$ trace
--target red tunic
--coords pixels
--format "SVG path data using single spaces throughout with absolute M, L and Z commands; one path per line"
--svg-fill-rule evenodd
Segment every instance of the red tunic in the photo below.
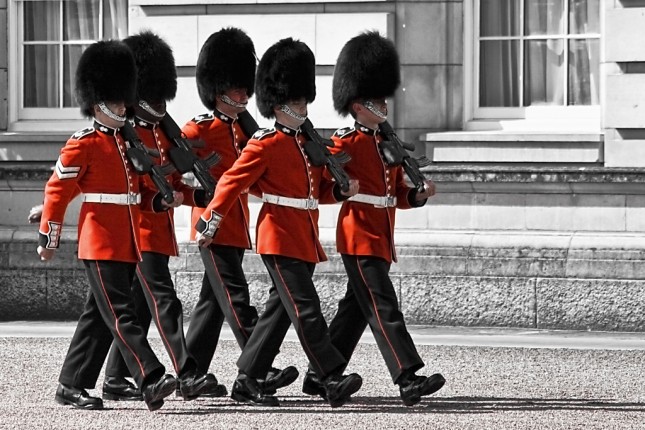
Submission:
M 79 131 L 70 138 L 62 149 L 54 172 L 46 185 L 43 211 L 40 227 L 41 239 L 48 248 L 56 248 L 60 245 L 58 239 L 66 210 L 70 202 L 79 192 L 86 193 L 124 194 L 140 192 L 139 178 L 125 154 L 126 148 L 123 138 L 115 130 L 95 122 L 93 127 Z M 80 259 L 136 262 L 140 261 L 140 236 L 139 231 L 140 207 L 136 205 L 124 205 L 84 202 L 81 207 L 78 224 L 78 255 Z M 143 189 L 142 202 L 151 202 L 154 195 L 154 191 Z
M 306 199 L 311 198 L 319 199 L 320 203 L 337 203 L 333 190 L 335 183 L 323 176 L 324 167 L 316 167 L 311 164 L 302 149 L 305 139 L 302 134 L 276 123 L 276 128 L 260 130 L 248 142 L 237 161 L 220 179 L 213 199 L 205 211 L 213 211 L 226 219 L 228 212 L 235 205 L 238 194 L 254 185 L 260 192 L 285 197 Z M 259 214 L 256 230 L 257 252 L 261 254 L 286 256 L 314 263 L 327 260 L 318 238 L 318 209 L 304 210 L 264 202 Z
M 170 256 L 178 256 L 178 247 L 175 235 L 173 209 L 159 212 L 142 211 L 140 221 L 141 251 L 158 253 Z M 135 123 L 135 129 L 142 142 L 148 147 L 159 151 L 160 159 L 152 158 L 156 164 L 166 165 L 170 163 L 168 152 L 174 146 L 163 131 L 158 125 L 136 118 Z M 194 189 L 182 182 L 181 173 L 175 172 L 167 177 L 174 190 L 184 193 L 184 205 L 195 206 Z M 150 176 L 146 175 L 142 177 L 148 188 L 154 189 L 155 185 Z
M 222 157 L 220 162 L 211 168 L 210 173 L 217 181 L 231 167 L 238 158 L 247 140 L 240 126 L 235 120 L 216 110 L 213 114 L 204 114 L 196 117 L 187 123 L 182 130 L 186 137 L 190 139 L 202 140 L 206 146 L 195 151 L 199 157 L 206 157 L 214 151 Z M 249 220 L 248 193 L 243 192 L 229 210 L 227 216 L 222 222 L 213 243 L 220 245 L 225 245 L 248 249 L 252 248 L 249 232 Z M 192 215 L 192 225 L 194 226 L 203 212 L 204 208 L 193 208 Z M 191 238 L 194 238 L 194 228 L 191 233 Z
M 351 160 L 344 167 L 350 178 L 359 180 L 359 193 L 377 196 L 395 196 L 397 200 L 397 207 L 376 207 L 371 204 L 349 201 L 344 201 L 338 217 L 336 242 L 338 252 L 343 254 L 381 257 L 389 262 L 396 261 L 396 256 L 393 238 L 396 208 L 407 209 L 411 208 L 409 197 L 414 190 L 406 185 L 401 166 L 390 167 L 385 164 L 377 144 L 383 139 L 373 131 L 356 123 L 356 128 L 338 129 L 332 138 L 335 144 L 333 152 L 343 151 L 351 156 Z

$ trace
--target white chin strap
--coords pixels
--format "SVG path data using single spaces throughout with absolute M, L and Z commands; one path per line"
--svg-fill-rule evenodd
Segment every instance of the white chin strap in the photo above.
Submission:
M 236 108 L 246 108 L 246 107 L 248 103 L 240 103 L 233 100 L 229 97 L 226 95 L 221 95 L 220 98 L 222 102 Z
M 376 116 L 382 119 L 387 119 L 387 112 L 385 112 L 385 113 L 378 109 L 376 107 L 370 100 L 363 102 L 363 106 Z
M 288 105 L 281 105 L 280 107 L 280 111 L 299 121 L 303 121 L 304 122 L 307 118 L 307 116 L 304 116 L 300 115 L 292 110 Z
M 142 100 L 139 101 L 139 106 L 145 111 L 149 114 L 156 118 L 161 119 L 165 116 L 165 113 L 160 113 L 153 109 L 146 101 Z
M 111 111 L 105 104 L 104 102 L 99 102 L 98 105 L 100 110 L 107 116 L 111 119 L 115 121 L 122 122 L 126 121 L 126 116 L 120 116 Z

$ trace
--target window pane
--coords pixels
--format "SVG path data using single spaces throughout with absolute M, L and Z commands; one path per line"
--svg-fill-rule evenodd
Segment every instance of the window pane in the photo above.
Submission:
M 514 36 L 519 35 L 520 9 L 517 0 L 481 0 L 480 13 L 480 33 L 482 37 L 493 36 Z
M 28 45 L 24 47 L 24 71 L 23 75 L 24 89 L 23 95 L 24 103 L 24 107 L 30 107 L 49 108 L 59 107 L 59 71 L 58 67 L 59 61 L 59 53 L 58 46 L 38 45 Z
M 572 34 L 599 33 L 600 31 L 600 0 L 569 0 L 570 8 L 569 14 L 570 28 L 569 32 Z
M 519 53 L 520 41 L 482 41 L 480 47 L 479 105 L 483 107 L 519 107 Z
M 60 3 L 56 1 L 28 1 L 24 3 L 24 41 L 55 41 L 60 40 Z
M 588 39 L 586 40 L 571 40 L 569 43 L 569 68 L 568 72 L 569 84 L 568 82 L 569 105 L 599 105 L 599 78 L 600 68 L 599 53 L 600 41 L 597 39 Z
M 63 2 L 64 28 L 64 40 L 99 40 L 99 22 L 100 0 L 69 0 Z
M 562 34 L 564 32 L 563 19 L 563 0 L 525 0 L 525 35 L 532 35 Z
M 72 45 L 64 47 L 63 80 L 63 107 L 78 107 L 74 92 L 74 78 L 79 59 L 82 53 L 89 45 Z
M 564 105 L 564 41 L 560 39 L 529 41 L 525 42 L 525 61 L 524 102 L 525 106 L 536 105 Z
M 127 13 L 127 0 L 103 0 L 103 39 L 122 39 L 128 36 L 127 31 L 127 24 L 128 20 Z

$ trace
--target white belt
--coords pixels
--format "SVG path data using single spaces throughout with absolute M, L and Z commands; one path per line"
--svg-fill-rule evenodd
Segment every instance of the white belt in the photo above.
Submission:
M 394 196 L 379 196 L 364 194 L 356 194 L 347 200 L 357 202 L 374 205 L 376 207 L 396 207 L 397 203 L 397 198 Z
M 303 199 L 305 198 L 294 198 L 279 196 L 271 194 L 263 193 L 262 196 L 262 201 L 268 203 L 300 209 L 305 210 L 314 210 L 318 208 L 318 200 L 313 198 Z
M 83 202 L 98 203 L 104 203 L 122 205 L 135 205 L 141 203 L 141 196 L 139 193 L 135 194 L 132 193 L 128 194 L 117 194 L 95 193 L 83 193 Z

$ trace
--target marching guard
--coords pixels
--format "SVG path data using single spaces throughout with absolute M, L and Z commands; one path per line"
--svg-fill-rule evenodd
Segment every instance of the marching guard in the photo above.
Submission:
M 430 181 L 425 181 L 422 192 L 406 185 L 401 165 L 389 160 L 382 145 L 383 138 L 378 126 L 387 119 L 387 98 L 392 97 L 400 83 L 399 58 L 393 43 L 376 32 L 367 32 L 353 38 L 342 48 L 334 71 L 333 90 L 334 108 L 343 116 L 350 114 L 355 120 L 354 126 L 337 130 L 332 139 L 335 145 L 332 151 L 345 152 L 352 158 L 344 167 L 350 176 L 360 181 L 361 192 L 344 201 L 338 216 L 336 243 L 348 276 L 347 290 L 330 325 L 332 343 L 348 362 L 368 323 L 394 383 L 398 385 L 403 402 L 409 406 L 419 403 L 421 397 L 434 393 L 446 383 L 442 375 L 418 376 L 414 373 L 424 365 L 407 330 L 389 274 L 391 263 L 396 260 L 394 241 L 395 210 L 422 207 L 435 192 L 435 185 Z M 308 394 L 324 396 L 324 391 L 314 372 L 309 371 L 303 380 L 303 391 Z
M 178 378 L 178 393 L 186 400 L 192 400 L 217 388 L 218 382 L 215 376 L 199 369 L 196 360 L 189 353 L 184 335 L 182 305 L 176 293 L 168 265 L 170 256 L 178 256 L 178 247 L 175 235 L 173 209 L 162 205 L 162 199 L 158 195 L 151 211 L 142 211 L 139 224 L 141 241 L 140 246 L 142 259 L 138 264 L 135 278 L 132 287 L 132 294 L 140 323 L 147 333 L 152 317 Z M 125 38 L 124 42 L 133 52 L 137 67 L 137 100 L 128 110 L 128 116 L 132 118 L 136 133 L 146 147 L 159 154 L 158 161 L 152 162 L 162 165 L 170 164 L 169 154 L 174 146 L 159 124 L 166 114 L 166 103 L 175 98 L 177 87 L 177 77 L 172 50 L 164 40 L 149 30 Z M 113 400 L 136 400 L 140 398 L 138 390 L 125 378 L 130 375 L 118 348 L 112 348 L 106 366 L 106 375 L 103 387 L 103 398 Z M 174 207 L 182 203 L 193 206 L 198 202 L 203 205 L 204 192 L 185 185 L 179 172 L 175 171 L 166 177 L 174 189 Z M 155 185 L 148 175 L 143 178 L 151 189 Z
M 211 176 L 218 180 L 233 164 L 239 157 L 251 134 L 241 126 L 238 116 L 246 112 L 248 101 L 254 92 L 256 61 L 254 44 L 245 32 L 235 27 L 228 27 L 213 33 L 203 45 L 197 61 L 196 78 L 199 96 L 204 106 L 212 112 L 197 116 L 186 124 L 182 131 L 187 138 L 202 141 L 205 147 L 196 150 L 198 155 L 204 157 L 213 152 L 221 155 L 221 161 L 210 169 Z M 240 348 L 244 348 L 258 320 L 257 309 L 250 304 L 249 288 L 242 265 L 245 250 L 252 248 L 249 226 L 248 192 L 244 191 L 239 194 L 220 227 L 217 235 L 209 247 L 199 247 L 205 271 L 198 301 L 192 313 L 186 337 L 189 350 L 196 357 L 201 371 L 207 372 L 214 355 L 224 319 L 228 322 Z M 299 373 L 294 366 L 283 369 L 270 368 L 267 375 L 261 379 L 264 390 L 272 392 L 295 381 Z M 193 219 L 197 222 L 204 209 L 193 208 Z M 226 395 L 226 388 L 220 385 L 212 396 Z
M 74 134 L 62 149 L 54 171 L 46 186 L 44 204 L 40 225 L 38 253 L 43 260 L 52 259 L 59 244 L 64 216 L 70 201 L 80 193 L 83 201 L 78 219 L 78 255 L 86 269 L 90 290 L 83 312 L 80 317 L 61 371 L 55 399 L 58 403 L 85 409 L 103 409 L 103 400 L 89 395 L 85 389 L 94 388 L 112 341 L 116 343 L 131 374 L 140 388 L 149 411 L 162 407 L 165 398 L 176 390 L 176 379 L 168 375 L 150 347 L 144 331 L 138 322 L 130 292 L 137 265 L 141 259 L 140 204 L 150 208 L 156 192 L 140 186 L 139 179 L 126 153 L 128 149 L 120 130 L 126 120 L 126 105 L 134 101 L 136 94 L 136 65 L 131 51 L 124 43 L 116 41 L 100 41 L 89 46 L 81 55 L 75 77 L 75 90 L 83 115 L 94 118 L 93 125 Z

